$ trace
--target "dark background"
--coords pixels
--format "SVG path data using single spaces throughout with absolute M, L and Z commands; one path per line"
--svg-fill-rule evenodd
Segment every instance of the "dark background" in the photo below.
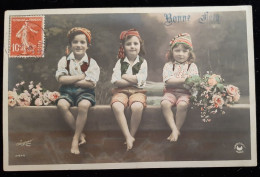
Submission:
M 193 6 L 209 6 L 232 5 L 253 5 L 254 37 L 255 61 L 256 90 L 257 106 L 259 102 L 258 98 L 259 86 L 259 58 L 259 37 L 260 33 L 259 24 L 259 19 L 260 3 L 252 0 L 242 1 L 228 0 L 208 1 L 204 0 L 194 1 L 173 1 L 171 0 L 167 1 L 163 0 L 159 1 L 130 1 L 94 0 L 90 1 L 68 0 L 60 1 L 62 0 L 40 0 L 36 1 L 28 0 L 22 0 L 18 1 L 12 0 L 7 1 L 1 1 L 1 24 L 2 28 L 1 35 L 1 39 L 3 42 L 3 28 L 4 10 L 36 9 L 63 8 L 76 8 L 99 7 L 150 7 Z M 101 170 L 67 171 L 23 172 L 2 172 L 1 176 L 38 176 L 47 176 L 92 176 L 131 176 L 135 175 L 150 176 L 199 176 L 224 176 L 241 176 L 243 177 L 260 176 L 260 169 L 258 165 L 257 167 L 245 167 L 241 168 L 237 167 L 231 168 L 203 168 L 159 169 L 144 169 L 122 170 Z M 257 135 L 259 135 L 259 124 L 257 127 L 258 130 Z M 257 116 L 258 118 L 259 111 L 257 111 Z M 236 30 L 242 30 L 241 29 L 234 29 Z

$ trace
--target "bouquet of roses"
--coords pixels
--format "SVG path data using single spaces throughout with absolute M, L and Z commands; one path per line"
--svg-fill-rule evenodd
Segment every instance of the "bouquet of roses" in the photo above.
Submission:
M 193 106 L 199 108 L 201 112 L 201 117 L 203 122 L 210 122 L 214 116 L 212 115 L 215 115 L 219 113 L 221 114 L 225 114 L 224 109 L 223 111 L 223 106 L 228 106 L 237 102 L 240 98 L 240 92 L 238 88 L 236 86 L 232 85 L 224 85 L 224 80 L 220 75 L 212 74 L 211 72 L 207 72 L 207 74 L 203 75 L 202 79 L 198 76 L 196 76 L 188 77 L 185 81 L 184 87 L 190 91 L 191 95 L 190 100 Z
M 14 87 L 12 91 L 8 91 L 8 105 L 12 107 L 17 105 L 20 106 L 42 106 L 42 105 L 46 106 L 52 104 L 54 104 L 57 99 L 60 95 L 59 92 L 53 91 L 55 92 L 50 92 L 50 91 L 43 88 L 42 89 L 41 83 L 39 83 L 36 85 L 34 85 L 33 81 L 30 82 L 28 86 L 28 89 L 25 88 L 25 82 L 23 81 L 21 82 L 16 84 L 15 89 Z

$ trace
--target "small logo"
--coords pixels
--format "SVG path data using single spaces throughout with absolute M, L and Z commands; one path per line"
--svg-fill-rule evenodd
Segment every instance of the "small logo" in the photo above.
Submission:
M 246 148 L 244 144 L 240 142 L 238 144 L 237 142 L 234 146 L 234 150 L 235 148 L 236 153 L 244 153 L 244 149 Z

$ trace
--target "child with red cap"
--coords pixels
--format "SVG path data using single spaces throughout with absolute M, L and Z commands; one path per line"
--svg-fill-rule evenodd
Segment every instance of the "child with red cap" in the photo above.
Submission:
M 180 134 L 180 130 L 186 118 L 187 111 L 189 103 L 189 99 L 190 95 L 189 91 L 185 89 L 183 85 L 187 77 L 193 76 L 194 75 L 198 75 L 198 70 L 196 65 L 194 62 L 195 58 L 195 54 L 193 52 L 193 48 L 191 39 L 190 35 L 186 33 L 182 33 L 174 37 L 170 42 L 170 50 L 167 54 L 168 62 L 164 65 L 163 72 L 163 82 L 165 83 L 164 94 L 161 103 L 161 107 L 163 115 L 165 118 L 172 131 L 171 135 L 167 139 L 172 142 L 173 141 L 177 141 L 178 137 Z M 174 115 L 171 108 L 176 105 L 176 117 L 174 120 Z
M 144 47 L 144 43 L 139 34 L 139 32 L 134 29 L 130 29 L 122 32 L 120 36 L 121 44 L 118 54 L 118 60 L 113 70 L 112 78 L 111 82 L 118 88 L 112 89 L 113 96 L 111 102 L 111 106 L 114 113 L 117 121 L 124 135 L 126 140 L 127 150 L 132 149 L 135 139 L 134 137 L 139 126 L 142 116 L 143 109 L 146 107 L 146 91 L 143 89 L 146 83 L 147 75 L 147 63 L 143 56 L 145 54 Z M 130 130 L 129 130 L 126 118 L 124 113 L 124 109 L 129 106 L 132 112 L 130 124 Z
M 83 132 L 84 127 L 87 119 L 87 114 L 90 107 L 95 105 L 95 93 L 94 89 L 99 79 L 100 71 L 99 67 L 94 59 L 89 57 L 86 52 L 88 48 L 91 43 L 91 33 L 88 29 L 79 27 L 75 27 L 70 30 L 67 35 L 69 43 L 66 52 L 67 56 L 62 57 L 58 63 L 58 68 L 56 72 L 56 77 L 57 81 L 61 84 L 60 91 L 60 98 L 56 101 L 58 109 L 59 109 L 63 117 L 70 127 L 74 130 L 74 134 L 71 147 L 71 153 L 76 154 L 80 153 L 79 149 L 79 145 L 86 143 L 85 136 Z M 78 114 L 75 120 L 70 110 L 71 106 L 78 106 Z

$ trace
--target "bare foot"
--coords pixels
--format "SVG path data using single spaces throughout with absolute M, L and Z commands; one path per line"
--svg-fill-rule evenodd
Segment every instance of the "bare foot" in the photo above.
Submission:
M 80 154 L 79 148 L 78 145 L 79 144 L 77 139 L 73 138 L 72 142 L 71 151 L 72 154 Z
M 172 132 L 168 138 L 166 139 L 169 140 L 171 142 L 176 142 L 178 139 L 179 134 L 180 136 L 180 132 L 177 130 L 176 130 L 172 131 Z
M 79 146 L 86 143 L 86 138 L 85 140 L 86 135 L 83 133 L 81 133 L 80 138 L 79 145 L 78 143 Z
M 127 150 L 128 152 L 131 148 L 132 150 L 133 144 L 133 142 L 136 140 L 131 136 L 127 138 L 125 143 L 127 146 Z

